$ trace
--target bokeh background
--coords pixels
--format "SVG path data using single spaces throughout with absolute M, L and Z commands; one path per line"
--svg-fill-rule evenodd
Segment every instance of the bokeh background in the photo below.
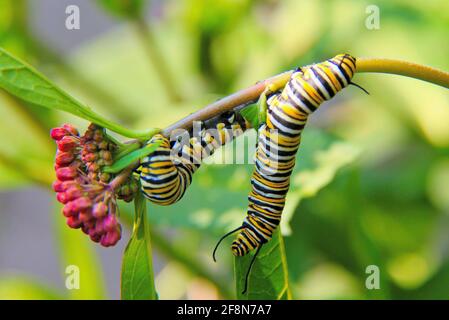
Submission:
M 108 11 L 99 0 L 0 0 L 0 46 L 29 62 L 73 95 L 104 115 L 133 128 L 163 127 L 221 97 L 290 68 L 323 60 L 343 51 L 358 56 L 398 58 L 449 70 L 449 3 L 444 0 L 415 1 L 405 0 L 360 1 L 352 0 L 145 0 L 146 25 Z M 314 115 L 305 133 L 283 223 L 291 290 L 295 299 L 449 299 L 449 94 L 447 90 L 416 80 L 396 76 L 363 74 L 353 80 L 370 91 L 369 97 L 355 87 L 348 89 Z M 55 147 L 48 135 L 50 128 L 69 121 L 84 129 L 88 123 L 67 115 L 26 104 L 0 90 L 0 298 L 46 298 L 119 299 L 121 257 L 129 235 L 127 230 L 118 246 L 106 249 L 89 242 L 80 232 L 67 228 L 49 187 L 53 179 L 52 164 Z M 242 222 L 245 212 L 251 165 L 213 165 L 202 166 L 181 203 L 168 208 L 149 206 L 157 289 L 161 299 L 209 299 L 233 297 L 232 259 L 229 250 L 221 248 L 219 264 L 212 263 L 211 251 L 219 236 Z M 66 290 L 64 269 L 71 264 L 79 265 L 81 274 L 81 290 Z M 74 4 L 80 7 L 81 23 L 79 31 L 65 29 L 66 7 Z M 378 265 L 381 277 L 380 290 L 368 290 L 365 286 L 368 265 Z M 377 5 L 380 10 L 380 30 L 370 30 L 365 25 L 367 5 Z M 132 213 L 127 205 L 120 210 L 125 225 Z M 151 36 L 144 41 L 145 27 Z M 167 68 L 165 76 L 161 73 L 161 65 Z

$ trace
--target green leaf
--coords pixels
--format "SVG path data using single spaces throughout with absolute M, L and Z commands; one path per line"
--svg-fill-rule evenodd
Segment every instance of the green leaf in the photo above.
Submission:
M 145 0 L 97 0 L 97 3 L 110 13 L 120 18 L 133 18 L 138 17 L 142 15 L 145 3 Z
M 119 172 L 133 163 L 151 154 L 161 145 L 162 141 L 149 144 L 144 147 L 137 150 L 133 151 L 122 157 L 117 160 L 113 165 L 104 167 L 102 171 L 109 173 L 117 173 Z
M 2 277 L 0 280 L 0 299 L 3 300 L 59 300 L 67 298 L 59 293 L 55 289 L 48 287 L 42 283 L 38 281 L 27 276 L 17 275 L 12 275 L 7 277 Z
M 138 132 L 125 128 L 106 119 L 78 101 L 67 93 L 54 84 L 44 76 L 26 63 L 8 53 L 4 49 L 0 48 L 0 87 L 12 94 L 26 101 L 39 106 L 67 112 L 107 128 L 124 136 L 142 139 L 148 139 L 158 131 L 157 129 L 151 129 L 146 132 Z
M 54 221 L 56 225 L 57 242 L 59 246 L 59 250 L 61 258 L 61 272 L 64 278 L 64 282 L 67 281 L 69 274 L 67 274 L 69 265 L 78 267 L 80 280 L 79 289 L 67 290 L 68 295 L 73 299 L 106 299 L 106 290 L 100 261 L 97 256 L 95 250 L 96 244 L 91 241 L 84 233 L 79 230 L 70 229 L 66 224 L 65 220 L 60 210 L 57 210 Z M 60 208 L 59 204 L 57 207 Z
M 154 279 L 151 248 L 149 225 L 146 216 L 146 202 L 141 193 L 138 193 L 135 202 L 135 216 L 133 230 L 131 238 L 125 250 L 122 263 L 121 284 L 121 298 L 124 300 L 157 300 L 157 295 L 154 283 Z
M 259 122 L 259 111 L 258 106 L 257 104 L 253 104 L 247 107 L 246 107 L 240 111 L 240 114 L 249 122 L 250 122 L 252 127 L 256 129 L 259 128 L 260 123 Z
M 263 245 L 254 263 L 248 279 L 247 293 L 243 294 L 245 282 L 245 277 L 250 263 L 253 257 L 255 250 L 243 257 L 235 257 L 234 265 L 237 295 L 237 299 L 247 299 L 282 300 L 291 299 L 291 295 L 288 280 L 288 271 L 284 243 L 280 232 L 278 229 L 273 235 L 272 240 Z

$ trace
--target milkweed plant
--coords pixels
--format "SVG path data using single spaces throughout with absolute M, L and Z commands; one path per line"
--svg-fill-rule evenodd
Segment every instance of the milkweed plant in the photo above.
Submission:
M 127 241 L 127 245 L 122 260 L 121 283 L 121 295 L 123 299 L 158 299 L 153 268 L 151 240 L 152 236 L 158 237 L 167 251 L 178 251 L 151 226 L 152 211 L 148 210 L 138 170 L 146 170 L 142 162 L 161 150 L 163 142 L 151 138 L 157 136 L 169 138 L 172 132 L 181 129 L 191 129 L 196 121 L 206 122 L 223 114 L 237 113 L 256 131 L 267 121 L 261 113 L 260 103 L 266 93 L 279 93 L 287 86 L 293 74 L 306 74 L 308 66 L 302 66 L 271 77 L 216 101 L 191 114 L 187 114 L 177 122 L 164 128 L 149 128 L 143 131 L 135 131 L 110 120 L 79 101 L 30 65 L 4 49 L 0 49 L 0 87 L 14 97 L 37 106 L 65 112 L 85 121 L 87 129 L 82 133 L 73 123 L 63 123 L 49 132 L 48 139 L 54 140 L 56 152 L 54 156 L 54 181 L 51 187 L 57 200 L 61 205 L 61 214 L 65 220 L 68 228 L 77 229 L 93 242 L 113 250 L 118 241 Z M 251 232 L 242 235 L 240 247 L 232 248 L 237 253 L 234 259 L 235 291 L 227 284 L 214 279 L 215 275 L 200 266 L 184 252 L 180 252 L 181 260 L 192 265 L 197 274 L 217 284 L 223 298 L 258 299 L 292 299 L 292 294 L 289 285 L 284 239 L 278 228 L 256 258 L 254 251 L 240 258 L 251 243 Z M 359 73 L 383 73 L 400 75 L 424 81 L 449 89 L 449 73 L 418 64 L 393 59 L 357 57 L 356 52 L 351 52 L 355 57 L 355 82 Z M 163 76 L 160 81 L 173 102 L 182 99 L 174 84 L 162 55 L 156 50 L 144 22 L 138 13 L 142 1 L 136 1 L 132 7 L 120 12 L 115 5 L 106 5 L 109 9 L 135 24 L 139 31 L 150 56 Z M 134 214 L 120 213 L 120 202 L 134 203 Z M 328 89 L 332 82 L 331 78 L 318 81 L 317 95 Z M 129 227 L 132 231 L 129 239 L 124 239 L 123 229 Z M 149 170 L 162 170 L 166 162 L 153 162 L 157 167 Z M 321 64 L 310 72 L 327 71 Z M 190 199 L 188 192 L 180 201 L 199 201 Z M 344 80 L 340 72 L 335 71 L 335 79 L 341 76 L 340 81 Z M 187 185 L 196 181 L 190 177 L 188 182 L 180 181 Z M 246 209 L 241 207 L 242 221 Z M 338 60 L 332 60 L 327 68 L 332 69 L 331 63 Z M 299 90 L 307 91 L 305 85 Z M 233 125 L 234 117 L 228 124 Z M 261 221 L 252 223 L 259 226 Z

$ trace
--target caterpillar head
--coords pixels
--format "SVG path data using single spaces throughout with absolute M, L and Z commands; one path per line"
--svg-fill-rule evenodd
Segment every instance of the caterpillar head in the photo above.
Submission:
M 245 227 L 244 227 L 233 242 L 231 246 L 232 253 L 236 256 L 243 256 L 260 245 L 260 244 L 255 235 L 249 228 Z
M 236 239 L 232 244 L 231 246 L 231 250 L 234 256 L 244 256 L 248 251 L 249 250 L 245 247 L 240 239 Z

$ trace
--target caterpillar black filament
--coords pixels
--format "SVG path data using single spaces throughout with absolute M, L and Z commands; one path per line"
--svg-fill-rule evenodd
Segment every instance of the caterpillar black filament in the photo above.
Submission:
M 191 183 L 193 175 L 200 166 L 203 159 L 213 154 L 215 150 L 239 136 L 250 126 L 239 113 L 232 112 L 227 112 L 205 123 L 200 123 L 201 130 L 195 135 L 193 129 L 189 132 L 179 135 L 172 141 L 160 134 L 153 136 L 149 143 L 159 142 L 161 144 L 156 151 L 142 160 L 141 165 L 137 170 L 140 175 L 141 187 L 144 194 L 151 202 L 161 205 L 169 205 L 178 202 L 183 196 L 186 190 Z
M 249 203 L 246 217 L 241 226 L 222 237 L 214 250 L 214 260 L 217 247 L 224 238 L 235 232 L 239 232 L 231 247 L 234 256 L 243 256 L 252 250 L 258 248 L 248 269 L 247 278 L 254 260 L 263 244 L 270 240 L 280 221 L 290 183 L 290 176 L 294 167 L 296 156 L 301 140 L 301 134 L 309 115 L 315 111 L 323 102 L 330 99 L 341 90 L 350 84 L 356 68 L 356 59 L 348 54 L 340 54 L 329 60 L 297 69 L 281 92 L 273 95 L 267 100 L 267 110 L 266 123 L 259 128 L 258 144 L 256 151 L 256 166 L 251 179 L 252 189 L 248 197 Z M 247 279 L 245 285 L 245 292 L 247 285 Z

